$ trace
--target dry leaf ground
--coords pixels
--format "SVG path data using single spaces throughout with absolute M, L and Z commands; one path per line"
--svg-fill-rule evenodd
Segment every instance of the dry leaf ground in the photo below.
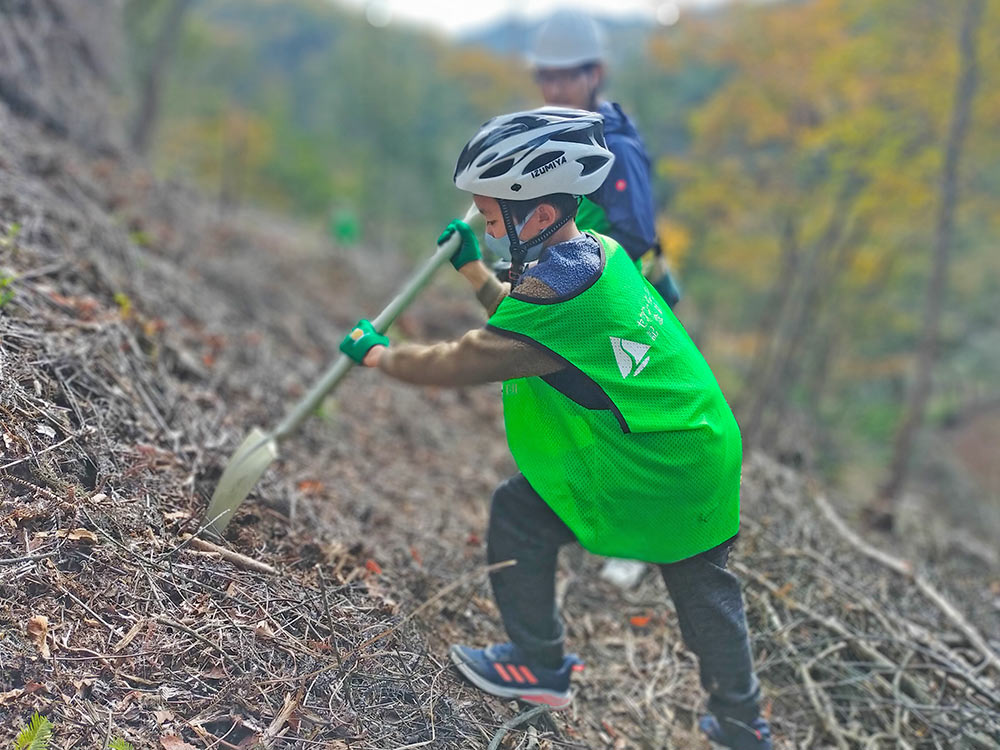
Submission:
M 505 446 L 497 388 L 415 389 L 360 371 L 287 444 L 227 532 L 229 548 L 278 569 L 278 575 L 243 568 L 210 550 L 185 545 L 231 452 L 252 424 L 272 425 L 324 368 L 349 324 L 378 310 L 406 275 L 409 263 L 389 253 L 340 252 L 300 226 L 255 213 L 220 219 L 200 196 L 155 181 L 134 165 L 86 158 L 0 111 L 0 273 L 12 277 L 13 299 L 0 309 L 0 746 L 6 746 L 36 708 L 55 723 L 56 747 L 98 748 L 108 736 L 122 736 L 138 747 L 463 748 L 484 748 L 521 707 L 482 695 L 459 680 L 445 656 L 450 642 L 485 643 L 502 637 L 481 566 L 490 491 L 513 468 Z M 889 549 L 918 562 L 915 571 L 949 597 L 987 645 L 985 652 L 907 577 L 866 556 L 823 515 L 808 481 L 763 456 L 751 456 L 745 467 L 744 529 L 733 563 L 745 582 L 754 645 L 779 748 L 995 747 L 1000 735 L 997 666 L 987 659 L 999 636 L 997 561 L 915 515 Z M 651 575 L 626 594 L 597 579 L 600 561 L 568 548 L 559 581 L 572 647 L 588 661 L 572 711 L 539 717 L 506 733 L 504 748 L 705 748 L 694 728 L 702 698 L 693 657 L 683 649 L 662 584 Z M 481 322 L 480 312 L 459 284 L 445 274 L 397 325 L 397 338 L 449 337 Z M 451 591 L 411 617 L 422 604 L 458 581 Z

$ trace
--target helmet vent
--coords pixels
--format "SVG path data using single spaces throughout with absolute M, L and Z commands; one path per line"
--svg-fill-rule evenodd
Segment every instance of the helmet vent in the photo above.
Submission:
M 496 164 L 481 174 L 481 178 L 486 179 L 499 177 L 510 171 L 514 164 L 514 158 L 510 158 Z
M 570 130 L 550 136 L 550 142 L 563 142 L 570 143 L 589 144 L 594 142 L 593 130 L 589 128 L 587 129 L 580 129 Z
M 549 107 L 494 117 L 486 122 L 464 148 L 456 164 L 454 180 L 459 189 L 501 200 L 528 200 L 555 193 L 574 195 L 590 195 L 603 184 L 615 157 L 603 144 L 603 119 L 599 113 L 558 107 Z
M 602 167 L 609 161 L 607 157 L 597 155 L 599 156 L 589 156 L 578 158 L 577 161 L 583 168 L 580 176 L 586 176 L 598 170 Z
M 479 160 L 475 167 L 481 168 L 491 161 L 496 158 L 498 154 L 496 151 L 492 151 Z

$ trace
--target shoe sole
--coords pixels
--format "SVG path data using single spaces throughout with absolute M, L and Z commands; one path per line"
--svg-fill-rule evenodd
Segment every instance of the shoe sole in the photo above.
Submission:
M 732 750 L 735 746 L 712 736 L 709 732 L 709 728 L 701 722 L 699 722 L 699 728 L 711 747 L 715 750 Z M 714 728 L 718 728 L 718 724 L 716 723 Z M 766 747 L 771 747 L 770 745 L 766 745 Z M 765 747 L 765 745 L 761 745 L 761 747 Z M 758 740 L 762 742 L 764 740 Z
M 546 706 L 553 710 L 559 710 L 567 708 L 572 700 L 572 691 L 564 694 L 545 690 L 531 689 L 505 688 L 489 681 L 473 669 L 453 647 L 449 652 L 452 660 L 457 668 L 470 682 L 483 691 L 498 697 L 516 699 L 526 703 Z

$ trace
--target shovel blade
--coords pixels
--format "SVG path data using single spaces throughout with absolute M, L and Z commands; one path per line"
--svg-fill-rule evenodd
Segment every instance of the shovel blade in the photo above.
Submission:
M 205 531 L 220 538 L 222 533 L 254 486 L 269 466 L 277 456 L 277 445 L 270 435 L 257 428 L 253 428 L 243 442 L 232 455 L 216 487 L 204 519 L 211 522 Z

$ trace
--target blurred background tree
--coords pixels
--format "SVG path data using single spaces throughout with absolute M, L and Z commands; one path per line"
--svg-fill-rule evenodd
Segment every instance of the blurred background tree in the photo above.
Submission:
M 159 171 L 167 176 L 196 179 L 220 195 L 220 205 L 249 200 L 303 217 L 321 219 L 341 203 L 355 206 L 366 236 L 378 244 L 410 249 L 424 246 L 443 218 L 461 210 L 461 197 L 449 182 L 455 156 L 468 133 L 498 111 L 527 105 L 534 92 L 524 67 L 479 50 L 454 46 L 416 29 L 374 26 L 363 16 L 322 0 L 295 0 L 279 3 L 262 0 L 158 0 L 162 8 L 141 0 L 131 0 L 128 17 L 135 65 L 139 68 L 140 102 L 146 102 L 150 69 L 160 59 L 154 42 L 169 32 L 179 7 L 188 10 L 174 61 L 164 82 L 162 129 L 152 156 Z
M 1000 254 L 997 250 L 1000 182 L 1000 64 L 998 3 L 981 0 L 804 0 L 727 6 L 710 13 L 685 15 L 672 27 L 643 21 L 609 23 L 613 55 L 607 94 L 634 114 L 656 161 L 661 236 L 686 292 L 677 312 L 704 352 L 738 413 L 747 443 L 817 473 L 865 503 L 903 463 L 924 495 L 942 498 L 968 524 L 1000 524 L 1000 477 L 989 436 L 1000 436 Z M 321 0 L 127 0 L 126 29 L 132 53 L 134 123 L 141 123 L 145 98 L 155 88 L 160 106 L 149 127 L 152 160 L 161 175 L 195 180 L 217 196 L 222 211 L 250 203 L 310 220 L 342 244 L 419 251 L 465 200 L 449 181 L 457 152 L 475 127 L 494 114 L 541 103 L 518 52 L 527 48 L 531 24 L 509 20 L 456 40 L 376 18 Z M 973 37 L 978 84 L 967 95 L 968 116 L 956 156 L 949 156 L 962 85 Z M 934 268 L 942 246 L 942 209 L 948 172 L 953 173 L 946 272 Z

